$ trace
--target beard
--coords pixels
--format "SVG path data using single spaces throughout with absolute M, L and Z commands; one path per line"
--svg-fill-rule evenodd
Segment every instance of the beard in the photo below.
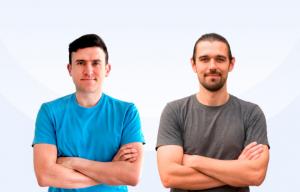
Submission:
M 216 70 L 211 70 L 207 73 L 205 73 L 203 78 L 199 77 L 198 78 L 201 85 L 206 89 L 211 92 L 215 92 L 221 89 L 225 84 L 227 79 L 227 74 L 224 78 L 222 75 L 222 73 Z M 210 75 L 214 75 L 214 77 L 209 77 Z

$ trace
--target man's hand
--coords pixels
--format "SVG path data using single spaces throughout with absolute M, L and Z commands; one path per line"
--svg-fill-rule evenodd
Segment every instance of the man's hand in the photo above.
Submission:
M 257 142 L 253 142 L 249 144 L 243 149 L 243 150 L 241 154 L 239 155 L 238 160 L 254 160 L 258 159 L 261 155 L 264 149 L 262 144 L 257 144 Z
M 114 157 L 112 161 L 114 162 L 115 161 L 127 161 L 131 163 L 136 161 L 138 156 L 138 150 L 134 147 L 135 146 L 131 144 L 127 144 L 122 146 Z

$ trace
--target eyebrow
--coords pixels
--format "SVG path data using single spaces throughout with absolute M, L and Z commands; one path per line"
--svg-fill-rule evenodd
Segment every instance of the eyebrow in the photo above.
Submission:
M 84 62 L 88 60 L 81 59 L 78 59 L 74 61 L 78 63 L 79 62 Z M 90 62 L 103 62 L 99 59 L 95 59 L 97 60 L 93 60 Z
M 203 55 L 198 57 L 199 59 L 204 58 L 208 58 L 210 56 L 206 55 Z
M 217 55 L 212 58 L 222 58 L 226 59 L 227 57 L 223 55 Z M 198 57 L 199 59 L 204 58 L 211 58 L 211 57 L 207 55 L 203 55 Z
M 228 58 L 226 56 L 222 55 L 218 55 L 215 57 L 224 58 Z

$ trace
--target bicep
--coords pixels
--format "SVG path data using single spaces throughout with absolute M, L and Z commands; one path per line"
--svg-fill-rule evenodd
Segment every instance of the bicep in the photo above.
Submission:
M 41 172 L 45 171 L 47 168 L 48 167 L 54 164 L 56 164 L 57 156 L 57 149 L 55 145 L 49 144 L 35 144 L 34 147 L 34 166 L 36 174 L 38 174 Z
M 255 160 L 249 160 L 250 164 L 251 162 L 252 172 L 254 173 L 253 178 L 251 185 L 255 185 L 257 186 L 261 184 L 264 180 L 266 175 L 267 170 L 269 161 L 269 149 L 267 145 L 264 145 L 264 150 L 261 154 L 259 158 Z
M 262 172 L 266 172 L 268 166 L 269 158 L 269 147 L 267 145 L 263 145 L 263 151 L 258 159 L 251 161 L 256 169 L 262 171 Z
M 181 146 L 177 145 L 163 145 L 165 146 L 160 146 L 157 150 L 157 159 L 158 167 L 160 174 L 163 174 L 164 172 L 168 172 L 169 168 L 170 165 L 179 164 L 181 165 L 182 163 L 183 153 L 183 149 Z

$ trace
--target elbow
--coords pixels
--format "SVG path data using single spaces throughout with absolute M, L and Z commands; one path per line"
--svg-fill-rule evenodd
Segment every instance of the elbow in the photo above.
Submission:
M 257 173 L 252 180 L 252 185 L 255 186 L 260 186 L 263 182 L 265 178 L 265 174 L 263 173 Z
M 128 185 L 132 186 L 136 186 L 139 182 L 139 178 L 132 178 L 128 181 Z
M 172 182 L 173 180 L 169 174 L 162 174 L 161 177 L 161 181 L 164 187 L 167 188 L 173 188 L 174 186 L 174 184 Z
M 135 186 L 139 183 L 140 179 L 140 177 L 139 173 L 135 173 L 131 175 L 129 181 L 129 185 L 131 186 Z
M 50 171 L 47 167 L 43 167 L 39 168 L 35 167 L 35 173 L 38 185 L 41 187 L 48 187 L 50 186 L 49 179 L 50 178 L 49 171 Z
M 128 175 L 127 180 L 128 178 L 127 185 L 134 186 L 135 186 L 139 183 L 140 177 L 139 171 L 134 171 L 129 174 L 131 175 Z
M 171 188 L 172 187 L 171 180 L 170 178 L 166 177 L 162 178 L 161 179 L 162 183 L 165 188 Z
M 267 173 L 263 170 L 257 170 L 251 175 L 250 184 L 250 185 L 255 186 L 260 186 L 263 182 L 265 178 L 266 174 Z
M 37 177 L 36 175 L 38 184 L 40 187 L 48 187 L 49 185 L 47 179 L 47 177 L 46 176 L 41 174 L 37 174 Z

